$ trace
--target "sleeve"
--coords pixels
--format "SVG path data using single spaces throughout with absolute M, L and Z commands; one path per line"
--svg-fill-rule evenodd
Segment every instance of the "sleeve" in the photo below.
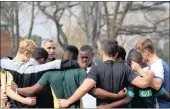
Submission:
M 61 69 L 76 68 L 78 67 L 77 62 L 76 60 L 56 60 L 45 64 L 37 65 L 33 65 L 29 63 L 17 62 L 9 59 L 9 58 L 6 57 L 0 60 L 1 66 L 4 69 L 15 71 L 22 74 L 24 73 L 24 74 L 39 73 L 37 72 L 47 71 L 55 69 Z
M 155 76 L 155 78 L 159 78 L 163 80 L 164 80 L 164 69 L 162 65 L 161 61 L 156 61 L 158 62 L 153 63 L 153 65 L 151 65 L 150 70 L 152 70 L 154 72 Z
M 130 84 L 127 86 L 127 95 L 133 98 L 135 94 L 134 90 L 135 92 L 134 87 L 134 86 Z
M 61 60 L 61 69 L 67 69 L 74 68 L 78 68 L 79 67 L 77 63 L 77 60 Z
M 159 91 L 156 91 L 156 95 L 157 97 L 163 95 L 163 94 L 167 92 L 166 91 L 162 86 Z
M 126 65 L 125 66 L 124 70 L 125 69 L 126 76 L 128 81 L 131 83 L 138 75 L 135 73 L 134 72 L 131 68 Z
M 48 84 L 48 72 L 47 72 L 45 73 L 44 73 L 42 77 L 41 77 L 37 83 L 38 83 L 44 87 Z
M 92 67 L 89 72 L 87 76 L 87 78 L 93 79 L 93 80 L 97 82 L 97 78 L 99 71 L 98 73 L 98 69 L 96 65 Z
M 83 69 L 82 68 L 79 72 L 79 76 L 78 74 L 79 78 L 78 76 L 79 80 L 79 85 L 81 85 L 86 77 L 87 77 L 87 72 Z

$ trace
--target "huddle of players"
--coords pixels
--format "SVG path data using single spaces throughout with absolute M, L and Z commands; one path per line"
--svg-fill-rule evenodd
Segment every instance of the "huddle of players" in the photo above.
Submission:
M 101 54 L 103 58 L 103 62 L 96 65 L 93 61 L 93 52 L 91 47 L 86 45 L 80 48 L 80 54 L 75 46 L 71 46 L 66 47 L 63 57 L 64 60 L 54 60 L 53 55 L 55 50 L 54 46 L 45 48 L 46 49 L 39 48 L 33 51 L 33 57 L 36 64 L 30 63 L 29 65 L 26 58 L 31 58 L 32 56 L 27 53 L 22 52 L 18 52 L 17 56 L 24 59 L 20 61 L 17 57 L 12 60 L 5 58 L 1 59 L 2 68 L 9 71 L 12 75 L 13 81 L 19 86 L 17 87 L 13 86 L 9 83 L 7 91 L 7 95 L 14 100 L 15 107 L 30 107 L 27 105 L 23 105 L 23 103 L 17 102 L 17 99 L 9 94 L 8 89 L 12 89 L 24 97 L 27 96 L 37 96 L 37 102 L 36 107 L 54 107 L 49 103 L 53 103 L 52 101 L 50 93 L 53 93 L 54 105 L 56 107 L 63 107 L 80 108 L 81 101 L 80 100 L 87 92 L 97 98 L 97 106 L 105 108 L 120 107 L 151 108 L 155 106 L 155 100 L 157 95 L 158 102 L 160 107 L 168 108 L 170 105 L 169 101 L 170 97 L 168 87 L 170 87 L 168 81 L 170 77 L 164 77 L 169 75 L 169 66 L 168 69 L 159 63 L 166 63 L 156 56 L 156 55 L 152 41 L 149 39 L 143 39 L 137 43 L 135 48 L 130 51 L 127 58 L 127 66 L 125 62 L 125 57 L 126 53 L 124 49 L 114 40 L 110 41 L 105 41 L 102 45 Z M 85 70 L 77 67 L 84 67 L 83 64 L 90 69 L 87 75 Z M 51 63 L 44 64 L 49 58 L 56 61 L 49 62 Z M 79 55 L 81 62 L 73 61 L 77 59 L 79 53 Z M 31 98 L 33 103 L 30 105 L 35 104 L 36 100 Z M 45 93 L 46 94 L 43 99 L 41 95 Z M 24 62 L 24 64 L 17 62 L 18 61 Z M 47 103 L 48 105 L 44 106 L 42 105 Z M 14 66 L 19 66 L 15 69 Z M 63 69 L 61 70 L 54 70 L 56 69 Z M 25 54 L 28 57 L 24 57 Z M 42 65 L 36 65 L 41 63 Z M 123 89 L 127 87 L 127 90 Z M 162 102 L 159 102 L 159 98 Z M 58 98 L 59 100 L 55 99 Z

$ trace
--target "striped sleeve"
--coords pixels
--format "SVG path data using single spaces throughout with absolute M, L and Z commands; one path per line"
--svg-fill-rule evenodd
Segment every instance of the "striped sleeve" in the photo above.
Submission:
M 135 94 L 134 91 L 134 85 L 133 87 L 130 83 L 127 88 L 127 95 L 133 98 Z
M 160 96 L 164 94 L 165 92 L 166 94 L 166 90 L 162 87 L 157 93 L 156 91 L 156 96 Z

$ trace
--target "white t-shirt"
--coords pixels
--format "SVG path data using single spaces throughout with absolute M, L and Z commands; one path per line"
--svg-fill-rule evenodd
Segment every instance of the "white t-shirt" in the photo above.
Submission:
M 88 94 L 86 94 L 82 97 L 83 107 L 86 108 L 96 108 L 96 98 L 87 93 Z M 87 69 L 87 73 L 90 71 L 91 67 L 88 67 Z
M 158 59 L 151 64 L 150 65 L 150 71 L 151 69 L 154 73 L 156 78 L 162 78 L 160 79 L 164 80 L 164 70 L 161 59 Z
M 149 70 L 149 67 L 144 67 L 143 70 L 145 71 Z

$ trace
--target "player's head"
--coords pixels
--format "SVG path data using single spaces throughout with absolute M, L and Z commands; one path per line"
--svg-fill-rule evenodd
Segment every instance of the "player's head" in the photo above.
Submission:
M 115 60 L 118 54 L 118 51 L 119 47 L 118 46 L 118 42 L 115 40 L 105 40 L 102 44 L 101 54 L 103 57 L 104 59 L 104 57 L 115 58 Z
M 127 62 L 128 66 L 131 66 L 131 61 L 133 61 L 139 64 L 140 65 L 142 65 L 142 59 L 143 61 L 142 54 L 141 53 L 133 49 L 131 50 L 130 51 L 127 58 Z
M 37 48 L 33 54 L 33 58 L 40 64 L 42 64 L 46 63 L 46 61 L 48 58 L 48 52 L 43 48 L 39 48 L 41 47 Z
M 37 47 L 38 47 L 33 40 L 24 39 L 26 40 L 22 40 L 19 44 L 19 46 L 17 54 L 21 56 L 19 57 L 23 59 L 20 59 L 24 62 L 28 62 L 29 60 L 32 56 Z
M 144 62 L 148 62 L 151 55 L 155 53 L 154 46 L 154 45 L 151 39 L 147 38 L 142 38 L 144 39 L 139 40 L 136 45 L 135 48 L 135 50 L 139 51 L 142 55 L 143 56 L 143 60 Z
M 63 60 L 64 59 L 68 59 L 77 60 L 78 56 L 78 54 L 79 52 L 77 47 L 73 45 L 68 45 L 64 50 Z
M 126 53 L 125 49 L 121 46 L 119 46 L 118 51 L 118 55 L 116 59 L 117 62 L 125 61 Z
M 93 61 L 93 57 L 94 55 L 92 47 L 88 45 L 83 45 L 80 49 L 79 57 L 84 64 L 87 64 L 85 65 L 90 67 L 91 64 L 92 66 Z

